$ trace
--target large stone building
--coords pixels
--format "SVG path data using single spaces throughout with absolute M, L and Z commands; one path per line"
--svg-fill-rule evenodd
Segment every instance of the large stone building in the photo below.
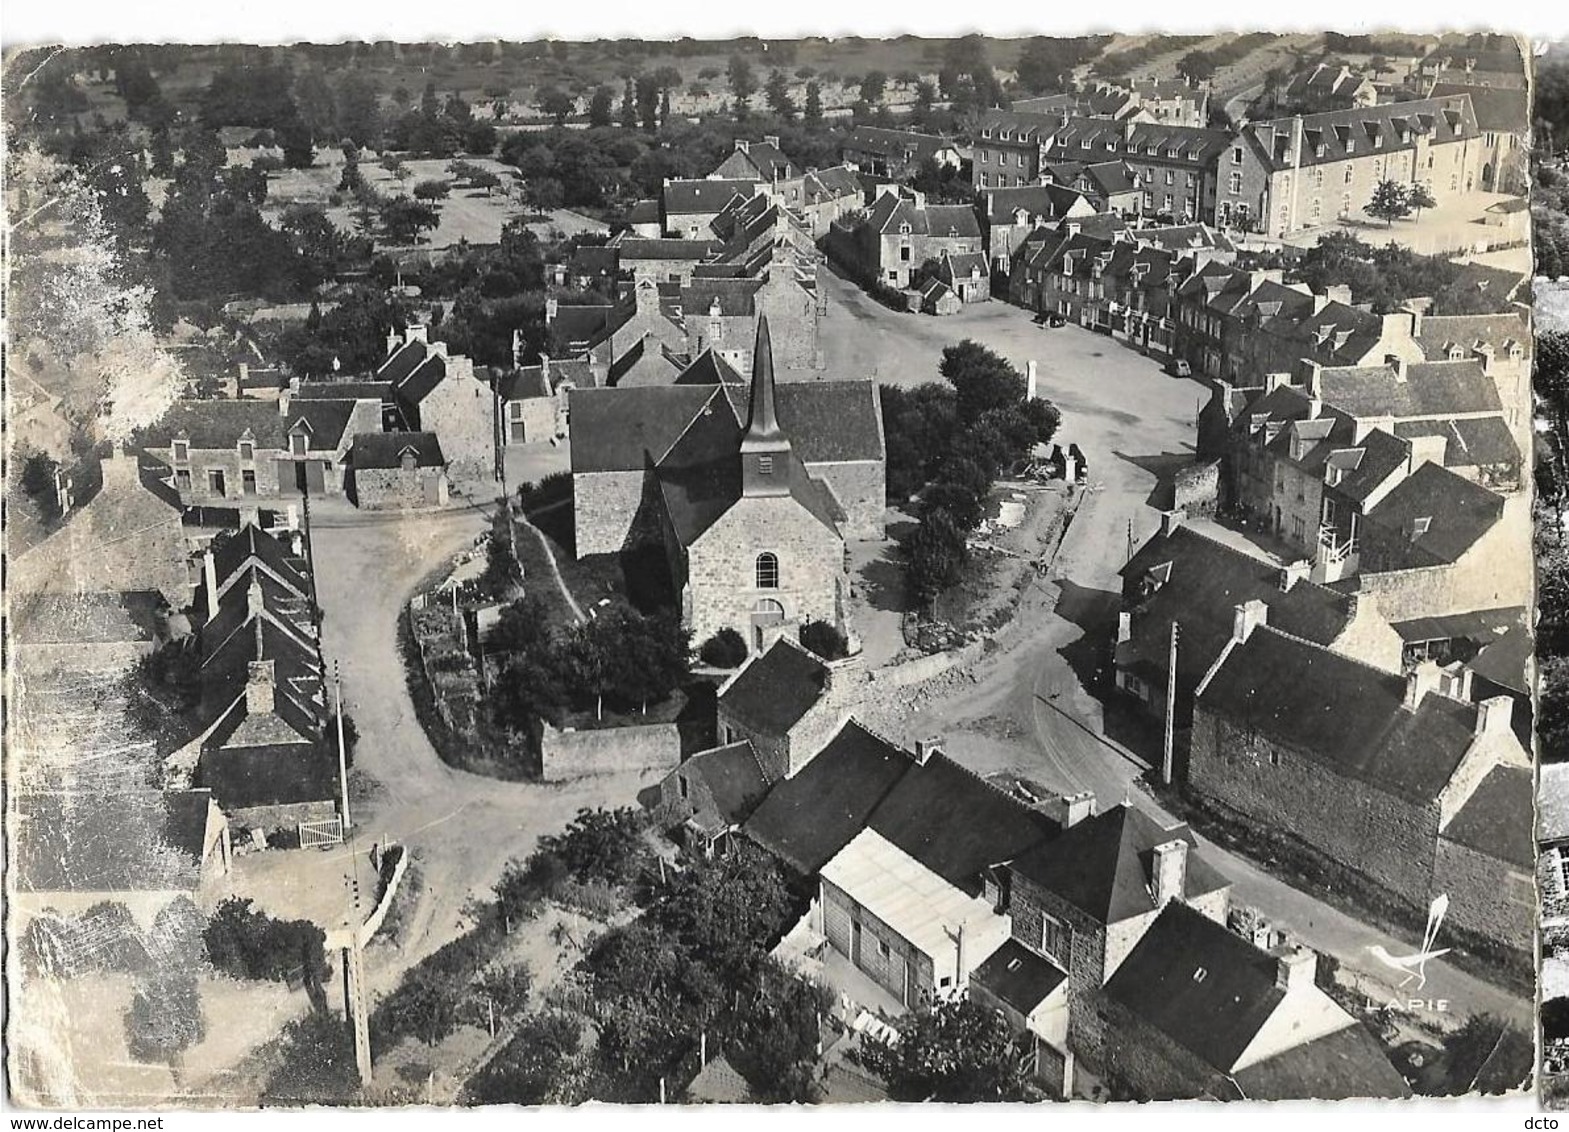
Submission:
M 939 260 L 943 254 L 983 254 L 984 242 L 976 214 L 970 206 L 928 204 L 923 193 L 901 190 L 895 185 L 883 185 L 865 220 L 840 242 L 841 255 L 852 260 L 852 267 L 865 277 L 897 290 L 912 286 L 924 262 Z
M 413 324 L 402 337 L 390 335 L 387 342 L 388 356 L 375 375 L 376 379 L 392 382 L 394 397 L 409 430 L 436 433 L 454 486 L 475 491 L 496 478 L 495 395 L 489 383 L 477 376 L 470 358 L 449 354 L 444 342 L 430 342 L 427 327 Z
M 1361 213 L 1382 180 L 1425 185 L 1439 203 L 1478 189 L 1488 151 L 1468 94 L 1430 99 L 1362 107 L 1248 124 L 1219 158 L 1217 222 L 1279 238 Z

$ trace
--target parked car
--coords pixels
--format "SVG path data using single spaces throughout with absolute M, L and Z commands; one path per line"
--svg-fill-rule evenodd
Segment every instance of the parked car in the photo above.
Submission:
M 1067 317 L 1059 312 L 1054 312 L 1049 317 L 1049 327 L 1064 327 L 1067 323 Z
M 1186 378 L 1192 376 L 1192 371 L 1190 363 L 1183 359 L 1174 359 L 1168 363 L 1166 368 L 1168 373 L 1179 378 Z

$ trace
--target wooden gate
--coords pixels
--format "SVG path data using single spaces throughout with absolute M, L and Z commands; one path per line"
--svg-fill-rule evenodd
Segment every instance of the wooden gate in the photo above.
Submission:
M 331 818 L 299 823 L 298 828 L 301 848 L 309 848 L 324 847 L 343 843 L 343 837 L 341 817 L 335 816 Z

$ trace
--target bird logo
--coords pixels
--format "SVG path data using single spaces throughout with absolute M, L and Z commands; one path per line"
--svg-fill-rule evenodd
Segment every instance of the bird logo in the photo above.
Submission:
M 1402 989 L 1414 979 L 1418 990 L 1424 988 L 1426 980 L 1425 967 L 1429 960 L 1438 958 L 1448 953 L 1450 948 L 1433 949 L 1433 944 L 1447 911 L 1449 900 L 1447 894 L 1440 894 L 1431 902 L 1421 949 L 1409 955 L 1392 956 L 1382 944 L 1368 947 L 1369 952 L 1383 964 L 1406 975 L 1397 986 Z

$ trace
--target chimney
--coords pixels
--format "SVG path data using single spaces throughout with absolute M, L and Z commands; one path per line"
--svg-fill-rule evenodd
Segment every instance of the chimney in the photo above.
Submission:
M 1310 399 L 1322 402 L 1323 395 L 1322 386 L 1322 365 L 1315 361 L 1310 361 L 1307 376 L 1307 391 Z
M 247 605 L 249 616 L 254 617 L 261 615 L 265 610 L 265 600 L 259 577 L 254 577 L 247 591 Z
M 1070 238 L 1079 235 L 1081 231 L 1081 224 L 1076 221 L 1069 221 L 1066 225 L 1067 234 Z
M 1457 663 L 1448 667 L 1442 672 L 1439 690 L 1441 694 L 1458 701 L 1469 703 L 1472 699 L 1472 686 L 1473 674 L 1471 669 L 1461 664 Z
M 1438 665 L 1430 660 L 1423 660 L 1406 676 L 1406 690 L 1402 706 L 1408 711 L 1416 711 L 1427 694 L 1436 690 L 1439 686 L 1441 671 Z
M 556 298 L 547 298 L 544 305 L 544 319 L 546 326 L 552 325 L 558 315 L 559 303 Z
M 389 358 L 398 351 L 404 343 L 403 339 L 394 331 L 390 331 L 387 336 L 386 343 L 387 354 Z
M 218 609 L 218 585 L 216 573 L 215 559 L 210 544 L 203 552 L 203 574 L 209 622 L 215 615 Z
M 1152 852 L 1152 895 L 1157 911 L 1173 900 L 1182 901 L 1185 894 L 1186 875 L 1189 846 L 1187 842 L 1179 838 L 1155 846 Z
M 448 358 L 448 347 L 446 342 L 442 341 L 428 343 L 431 355 L 444 359 Z
M 521 329 L 514 329 L 512 333 L 511 346 L 512 362 L 513 368 L 521 368 L 524 354 L 524 339 Z
M 1408 301 L 1402 309 L 1410 313 L 1411 328 L 1411 334 L 1413 338 L 1420 336 L 1422 332 L 1424 313 L 1423 304 L 1413 301 Z
M 1393 368 L 1396 383 L 1403 383 L 1407 380 L 1408 366 L 1406 359 L 1394 354 L 1386 354 L 1385 363 Z
M 770 145 L 776 149 L 780 148 L 780 141 L 779 136 L 763 135 L 762 140 L 764 144 Z
M 1513 702 L 1509 696 L 1496 696 L 1480 702 L 1477 706 L 1475 733 L 1478 737 L 1485 734 L 1497 735 L 1507 733 L 1511 729 Z
M 274 712 L 275 675 L 273 659 L 249 661 L 247 682 L 245 688 L 246 711 L 248 715 L 266 715 Z
M 407 328 L 406 337 L 406 341 L 413 342 L 428 343 L 428 327 L 423 324 L 412 324 Z
M 107 457 L 100 461 L 100 474 L 105 485 L 128 486 L 135 486 L 139 484 L 139 467 L 137 458 L 129 454 L 123 445 L 118 443 L 113 445 Z
M 1186 517 L 1184 509 L 1179 508 L 1161 512 L 1160 533 L 1163 537 L 1170 537 L 1182 524 Z
M 550 366 L 551 360 L 548 354 L 541 352 L 540 357 L 540 364 L 543 377 L 548 386 L 550 379 Z
M 918 765 L 925 766 L 933 755 L 942 754 L 942 740 L 936 736 L 915 741 L 915 754 Z
M 1276 987 L 1286 992 L 1314 987 L 1317 968 L 1317 953 L 1311 949 L 1303 947 L 1284 947 L 1277 952 Z
M 1032 401 L 1038 398 L 1038 382 L 1037 363 L 1033 358 L 1027 362 L 1026 377 L 1026 400 Z
M 1096 796 L 1088 790 L 1075 793 L 1063 795 L 1049 799 L 1043 804 L 1042 809 L 1065 830 L 1088 818 L 1095 817 L 1097 810 Z
M 1306 560 L 1300 560 L 1286 565 L 1281 568 L 1279 579 L 1279 584 L 1281 592 L 1290 592 L 1294 585 L 1309 578 L 1312 564 Z
M 749 143 L 746 139 L 737 138 L 735 141 L 735 151 L 745 154 L 749 152 Z
M 1246 642 L 1254 630 L 1260 625 L 1267 623 L 1268 607 L 1262 600 L 1254 599 L 1234 607 L 1234 618 L 1233 639 L 1239 643 Z

